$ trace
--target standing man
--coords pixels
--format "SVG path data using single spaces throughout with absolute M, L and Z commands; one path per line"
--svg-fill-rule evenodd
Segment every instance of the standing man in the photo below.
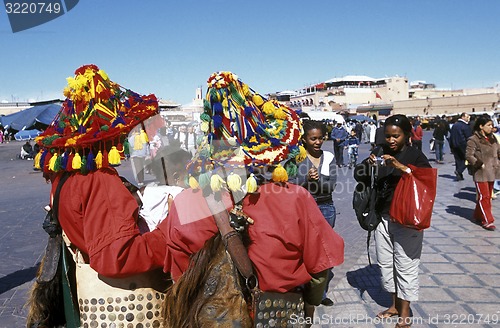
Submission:
M 466 113 L 462 113 L 460 117 L 456 123 L 452 126 L 450 134 L 450 148 L 454 156 L 455 160 L 456 168 L 455 173 L 457 181 L 464 180 L 463 173 L 466 167 L 465 163 L 465 159 L 466 147 L 468 138 L 472 135 L 471 129 L 468 123 L 471 117 Z
M 338 167 L 340 167 L 344 166 L 343 153 L 343 142 L 347 139 L 348 135 L 347 130 L 343 127 L 341 122 L 337 122 L 336 126 L 332 129 L 331 135 L 331 139 L 333 139 L 334 143 L 334 155 L 336 159 L 336 163 Z

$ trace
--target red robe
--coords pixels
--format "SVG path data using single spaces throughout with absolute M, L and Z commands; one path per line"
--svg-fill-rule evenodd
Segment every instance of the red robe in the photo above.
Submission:
M 65 182 L 60 192 L 59 211 L 58 218 L 63 229 L 70 240 L 79 250 L 89 257 L 91 267 L 104 276 L 118 278 L 145 272 L 154 269 L 162 267 L 164 261 L 166 248 L 162 233 L 157 230 L 140 235 L 136 221 L 138 214 L 138 206 L 136 201 L 120 180 L 117 172 L 112 167 L 85 174 L 75 173 Z M 52 186 L 52 196 L 57 186 L 60 176 L 59 174 L 54 180 Z
M 261 290 L 285 292 L 310 281 L 311 275 L 341 264 L 344 259 L 344 243 L 342 238 L 329 226 L 309 192 L 304 188 L 291 184 L 280 185 L 269 183 L 259 187 L 259 194 L 247 195 L 243 201 L 243 211 L 256 222 L 249 227 L 249 235 L 252 242 L 248 248 L 248 255 L 254 265 Z M 175 281 L 188 268 L 189 257 L 203 246 L 205 241 L 212 237 L 218 230 L 201 193 L 188 189 L 176 196 L 167 220 L 163 221 L 158 228 L 164 233 L 168 248 L 164 268 L 164 272 L 170 272 Z M 227 208 L 233 207 L 227 193 L 224 199 Z

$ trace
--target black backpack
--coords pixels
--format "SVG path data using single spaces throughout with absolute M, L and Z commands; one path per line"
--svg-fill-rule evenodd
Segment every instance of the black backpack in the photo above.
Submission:
M 361 227 L 368 232 L 367 241 L 367 253 L 369 250 L 369 244 L 372 231 L 376 229 L 381 220 L 380 214 L 376 211 L 375 207 L 377 200 L 377 167 L 373 165 L 370 165 L 370 179 L 371 183 L 368 185 L 361 181 L 357 184 L 353 193 L 353 200 L 352 202 L 356 217 Z M 371 267 L 371 260 L 368 252 L 368 258 Z

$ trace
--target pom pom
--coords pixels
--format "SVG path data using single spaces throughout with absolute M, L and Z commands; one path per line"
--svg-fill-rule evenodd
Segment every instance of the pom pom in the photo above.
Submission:
M 113 166 L 117 166 L 121 164 L 120 155 L 116 147 L 117 146 L 113 146 L 110 151 L 108 155 L 108 157 L 109 165 Z
M 188 183 L 191 189 L 199 189 L 199 187 L 200 187 L 198 182 L 194 177 L 190 175 L 189 178 Z
M 216 192 L 220 191 L 225 183 L 224 179 L 222 179 L 218 174 L 214 174 L 211 176 L 210 183 L 211 189 L 215 192 Z
M 248 193 L 253 193 L 257 191 L 258 187 L 257 181 L 253 173 L 252 172 L 246 182 L 246 189 Z
M 75 152 L 72 162 L 72 169 L 77 170 L 81 169 L 82 164 L 81 159 L 81 158 L 78 152 Z
M 241 177 L 238 175 L 231 172 L 227 178 L 227 185 L 229 190 L 235 192 L 241 190 L 242 182 Z
M 287 172 L 279 163 L 273 171 L 272 176 L 272 180 L 275 182 L 284 182 L 288 181 L 288 176 Z
M 276 109 L 274 103 L 270 102 L 272 101 L 269 101 L 265 102 L 262 108 L 263 113 L 267 116 L 275 115 L 274 114 L 274 113 Z
M 299 147 L 299 155 L 296 156 L 296 161 L 298 162 L 302 162 L 307 156 L 307 152 L 305 148 L 301 145 Z
M 103 156 L 101 150 L 99 150 L 98 153 L 95 158 L 96 169 L 98 169 L 102 168 L 103 164 Z

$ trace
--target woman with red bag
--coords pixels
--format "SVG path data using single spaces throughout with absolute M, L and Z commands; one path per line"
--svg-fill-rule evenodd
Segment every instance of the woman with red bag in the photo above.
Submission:
M 486 230 L 495 230 L 494 220 L 491 209 L 491 198 L 494 180 L 500 178 L 500 165 L 499 161 L 500 151 L 500 147 L 495 136 L 493 134 L 493 124 L 491 118 L 485 116 L 477 117 L 474 126 L 474 134 L 467 140 L 466 154 L 466 158 L 472 168 L 474 181 L 476 186 L 478 196 L 473 218 Z
M 381 271 L 381 279 L 383 288 L 392 294 L 393 303 L 389 308 L 378 314 L 379 318 L 389 318 L 395 316 L 399 316 L 396 328 L 410 327 L 411 323 L 410 312 L 410 302 L 417 301 L 419 288 L 418 279 L 418 270 L 422 248 L 423 230 L 413 229 L 392 221 L 389 214 L 392 199 L 397 185 L 403 174 L 410 174 L 411 170 L 407 165 L 430 168 L 429 162 L 425 155 L 418 149 L 409 145 L 412 127 L 407 117 L 403 115 L 393 115 L 385 121 L 384 126 L 386 143 L 382 147 L 374 149 L 368 158 L 355 168 L 354 176 L 357 181 L 369 184 L 370 178 L 370 165 L 377 165 L 377 202 L 376 209 L 382 220 L 375 231 L 377 261 Z

